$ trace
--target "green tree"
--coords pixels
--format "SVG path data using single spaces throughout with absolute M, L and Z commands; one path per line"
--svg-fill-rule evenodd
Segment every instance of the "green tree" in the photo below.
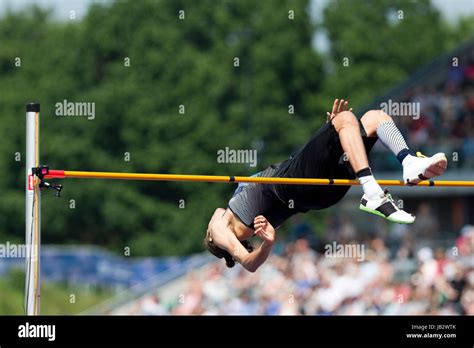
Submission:
M 4 123 L 12 126 L 1 131 L 9 141 L 0 148 L 7 161 L 2 162 L 6 175 L 0 183 L 9 200 L 2 202 L 2 226 L 5 232 L 22 238 L 23 172 L 22 164 L 9 159 L 15 151 L 22 151 L 24 144 L 24 122 L 20 122 L 25 102 L 38 99 L 42 106 L 42 161 L 53 168 L 142 172 L 233 174 L 250 174 L 286 157 L 301 144 L 322 119 L 322 111 L 309 101 L 320 87 L 323 76 L 320 59 L 310 46 L 313 29 L 307 11 L 308 1 L 189 1 L 120 1 L 107 5 L 92 5 L 83 21 L 69 24 L 52 22 L 44 11 L 35 10 L 8 16 L 0 21 L 0 40 L 9 50 L 0 56 L 4 73 L 0 76 L 1 84 L 10 86 L 2 95 L 5 99 L 0 108 Z M 119 252 L 129 245 L 132 255 L 169 254 L 186 253 L 200 250 L 208 218 L 216 207 L 225 206 L 233 188 L 229 185 L 182 183 L 166 183 L 72 180 L 65 182 L 63 198 L 58 200 L 44 193 L 43 223 L 45 243 L 81 242 L 107 246 Z M 254 168 L 245 165 L 216 163 L 217 151 L 227 146 L 236 149 L 259 148 L 258 166 Z M 95 102 L 97 115 L 94 120 L 55 116 L 55 104 L 64 100 Z M 22 56 L 23 65 L 19 70 L 12 67 L 13 56 Z M 180 10 L 184 10 L 184 19 L 180 19 Z
M 360 107 L 408 77 L 414 71 L 446 51 L 448 35 L 442 24 L 440 13 L 428 0 L 415 1 L 405 0 L 367 0 L 339 0 L 330 2 L 324 11 L 323 25 L 328 35 L 330 43 L 331 77 L 325 80 L 324 91 L 330 95 L 338 94 L 348 96 L 355 106 Z
M 329 2 L 318 29 L 311 23 L 308 0 L 201 0 L 154 1 L 148 0 L 92 4 L 83 20 L 63 22 L 53 21 L 49 13 L 34 7 L 0 18 L 0 172 L 0 238 L 24 239 L 24 153 L 25 141 L 24 104 L 34 100 L 41 102 L 41 162 L 55 169 L 166 173 L 184 173 L 248 175 L 284 159 L 301 146 L 325 120 L 325 112 L 335 97 L 348 97 L 356 108 L 407 77 L 416 69 L 471 35 L 471 23 L 468 18 L 455 25 L 445 25 L 430 1 L 342 0 Z M 226 205 L 234 187 L 226 184 L 81 180 L 66 180 L 63 198 L 56 199 L 46 191 L 43 195 L 43 242 L 48 243 L 89 243 L 108 247 L 119 252 L 131 246 L 131 255 L 169 255 L 199 251 L 208 219 L 216 207 Z M 225 148 L 258 150 L 258 164 L 255 169 L 247 165 L 217 163 L 217 151 Z M 95 102 L 95 118 L 55 116 L 55 104 L 64 100 Z M 331 44 L 328 55 L 319 55 L 311 46 L 314 32 L 325 29 Z M 317 227 L 322 214 L 308 214 L 303 217 Z M 349 66 L 342 65 L 346 56 Z

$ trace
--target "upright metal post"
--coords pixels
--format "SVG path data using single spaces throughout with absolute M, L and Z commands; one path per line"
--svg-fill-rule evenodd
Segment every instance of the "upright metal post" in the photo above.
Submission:
M 26 258 L 25 304 L 25 309 L 26 315 L 40 315 L 40 245 L 41 239 L 40 233 L 41 195 L 39 186 L 39 182 L 32 172 L 32 167 L 39 167 L 39 121 L 40 103 L 30 103 L 26 105 L 26 208 L 25 223 L 26 249 L 27 253 Z

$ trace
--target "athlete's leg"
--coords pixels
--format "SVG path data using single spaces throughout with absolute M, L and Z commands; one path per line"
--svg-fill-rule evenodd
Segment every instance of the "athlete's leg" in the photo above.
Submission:
M 392 117 L 387 114 L 381 110 L 370 110 L 363 115 L 360 120 L 365 130 L 368 137 L 377 137 L 377 130 L 382 123 L 386 122 L 393 121 Z
M 361 133 L 359 122 L 353 113 L 349 111 L 343 111 L 334 116 L 331 121 L 338 134 L 341 145 L 362 186 L 364 191 L 364 195 L 361 200 L 360 209 L 383 217 L 391 221 L 402 223 L 413 223 L 415 218 L 397 207 L 389 194 L 385 194 L 373 176 L 369 167 L 368 162 L 367 155 Z M 365 125 L 363 124 L 365 130 L 368 136 L 373 134 L 368 124 L 369 129 L 365 129 Z
M 360 127 L 357 119 L 353 113 L 349 111 L 343 111 L 334 116 L 331 121 L 338 134 L 343 149 L 352 167 L 356 173 L 369 166 L 367 156 L 362 138 L 359 127 Z
M 416 184 L 420 181 L 425 180 L 443 174 L 447 167 L 447 160 L 444 153 L 438 153 L 431 157 L 426 157 L 419 153 L 415 153 L 410 150 L 403 136 L 395 124 L 390 116 L 381 110 L 370 110 L 362 116 L 361 120 L 368 137 L 378 137 L 386 147 L 392 151 L 403 166 L 404 170 L 403 177 L 405 182 Z
M 331 121 L 338 134 L 341 145 L 353 169 L 361 183 L 365 194 L 372 199 L 383 197 L 383 191 L 373 176 L 369 167 L 367 155 L 360 130 L 359 122 L 353 113 L 349 111 L 343 111 L 334 116 Z

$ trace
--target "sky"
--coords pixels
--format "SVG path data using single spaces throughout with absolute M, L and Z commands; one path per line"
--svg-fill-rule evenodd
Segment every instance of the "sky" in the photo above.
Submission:
M 94 2 L 110 2 L 110 0 L 0 0 L 0 16 L 4 14 L 7 8 L 10 8 L 16 10 L 26 7 L 35 3 L 42 7 L 53 8 L 54 10 L 55 17 L 59 19 L 63 18 L 68 20 L 69 16 L 69 11 L 74 10 L 77 19 L 82 18 L 85 14 L 89 5 Z M 474 0 L 432 0 L 433 4 L 440 9 L 444 17 L 450 21 L 455 21 L 461 15 L 465 15 L 474 14 Z M 315 18 L 319 17 L 322 8 L 326 5 L 329 0 L 312 0 L 312 11 Z
M 66 20 L 70 19 L 71 11 L 74 11 L 75 20 L 80 20 L 86 14 L 88 6 L 93 3 L 108 3 L 112 0 L 0 0 L 0 18 L 9 9 L 17 11 L 36 3 L 41 7 L 53 9 L 54 18 L 58 20 Z M 474 15 L 474 0 L 431 0 L 434 5 L 438 7 L 444 18 L 450 22 L 456 22 L 460 16 Z M 324 32 L 318 31 L 313 38 L 313 46 L 320 52 L 327 52 L 329 45 L 328 39 Z M 317 21 L 321 20 L 322 11 L 326 5 L 331 0 L 312 0 L 310 10 L 313 19 Z

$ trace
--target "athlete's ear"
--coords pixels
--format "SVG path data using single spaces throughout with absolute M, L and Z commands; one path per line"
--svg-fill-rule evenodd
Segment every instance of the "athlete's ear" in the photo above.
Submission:
M 220 248 L 212 241 L 212 237 L 210 237 L 210 233 L 206 233 L 206 237 L 204 240 L 204 244 L 208 251 L 218 258 L 224 258 L 226 263 L 227 268 L 231 268 L 235 266 L 235 261 L 231 254 L 227 251 L 221 248 Z
M 210 229 L 208 229 L 206 234 L 206 238 L 208 242 L 212 242 L 213 241 L 212 236 L 210 232 Z

